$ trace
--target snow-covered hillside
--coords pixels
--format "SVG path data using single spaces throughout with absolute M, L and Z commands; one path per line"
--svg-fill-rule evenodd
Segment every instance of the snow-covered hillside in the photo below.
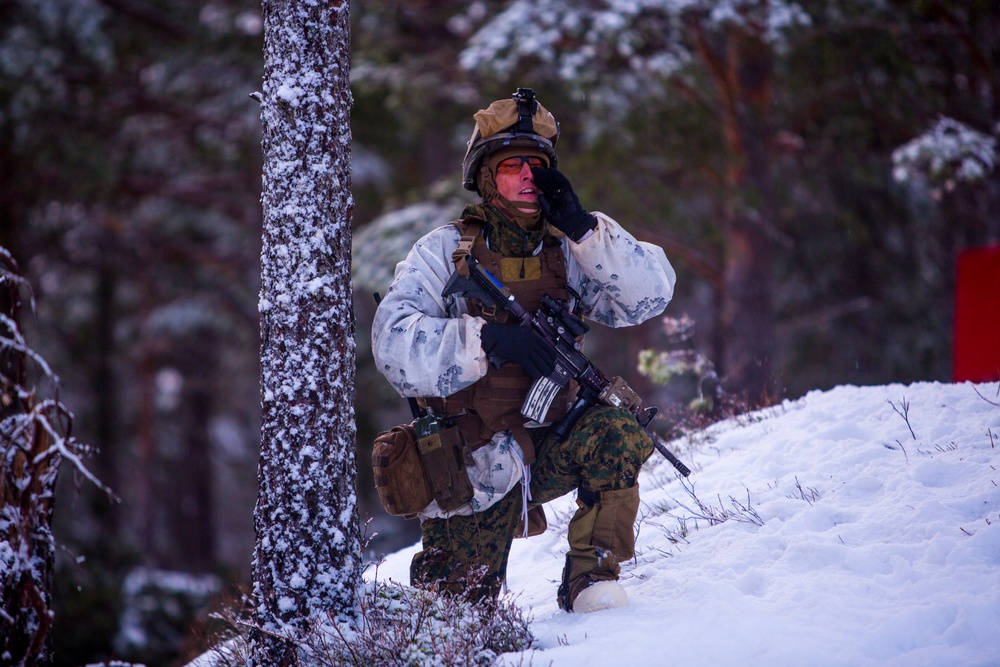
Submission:
M 549 532 L 514 544 L 508 578 L 510 590 L 530 615 L 539 647 L 533 652 L 504 656 L 503 664 L 565 667 L 654 666 L 872 666 L 1000 666 L 1000 396 L 996 385 L 920 383 L 906 386 L 839 387 L 714 426 L 697 441 L 676 447 L 694 471 L 685 490 L 669 463 L 656 454 L 643 470 L 637 558 L 623 568 L 623 583 L 632 601 L 629 607 L 586 615 L 565 614 L 556 607 L 555 592 L 563 563 L 566 524 L 574 506 L 572 496 L 548 505 Z M 414 547 L 389 555 L 378 576 L 405 583 Z

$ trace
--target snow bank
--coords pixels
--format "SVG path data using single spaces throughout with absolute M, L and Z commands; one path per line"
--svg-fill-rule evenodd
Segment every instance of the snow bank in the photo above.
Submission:
M 674 443 L 692 469 L 693 496 L 681 484 L 669 463 L 654 454 L 640 478 L 642 493 L 636 559 L 623 567 L 623 584 L 633 602 L 626 608 L 587 615 L 570 615 L 557 609 L 555 594 L 564 559 L 566 524 L 574 506 L 572 496 L 547 505 L 550 527 L 543 536 L 514 542 L 507 584 L 531 615 L 539 649 L 534 655 L 508 654 L 503 662 L 575 667 L 612 665 L 853 665 L 988 666 L 1000 661 L 1000 455 L 1000 398 L 996 385 L 920 383 L 906 386 L 839 387 L 717 425 L 696 442 Z M 387 557 L 378 576 L 404 582 L 415 545 Z M 701 512 L 696 501 L 733 517 L 715 525 L 695 516 Z

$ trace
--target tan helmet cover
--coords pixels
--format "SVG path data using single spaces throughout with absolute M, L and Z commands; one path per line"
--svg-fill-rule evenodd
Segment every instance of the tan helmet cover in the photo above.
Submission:
M 479 110 L 473 117 L 475 121 L 479 139 L 486 139 L 510 127 L 518 121 L 518 113 L 517 102 L 512 99 L 504 99 L 493 102 L 486 110 Z M 536 111 L 532 118 L 533 131 L 537 134 L 551 140 L 558 135 L 558 126 L 553 116 L 538 102 Z

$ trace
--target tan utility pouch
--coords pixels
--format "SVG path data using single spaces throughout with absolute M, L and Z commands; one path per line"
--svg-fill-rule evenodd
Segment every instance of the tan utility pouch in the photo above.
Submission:
M 390 515 L 414 518 L 418 512 L 427 506 L 433 500 L 433 490 L 423 467 L 418 451 L 413 424 L 404 424 L 379 434 L 375 439 L 372 458 L 375 486 L 383 506 Z
M 417 448 L 432 489 L 433 496 L 441 510 L 448 511 L 456 509 L 467 503 L 473 497 L 473 490 L 467 473 L 464 443 L 458 427 L 454 426 L 439 430 L 435 427 L 423 429 L 419 421 L 416 426 L 417 434 Z

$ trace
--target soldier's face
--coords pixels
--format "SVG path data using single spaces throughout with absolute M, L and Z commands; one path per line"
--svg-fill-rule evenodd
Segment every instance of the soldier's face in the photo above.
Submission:
M 534 183 L 531 167 L 544 167 L 545 163 L 541 158 L 532 156 L 528 157 L 515 156 L 506 159 L 497 164 L 495 180 L 498 192 L 522 212 L 531 213 L 537 210 L 539 191 Z M 516 205 L 521 202 L 531 204 L 526 209 Z

